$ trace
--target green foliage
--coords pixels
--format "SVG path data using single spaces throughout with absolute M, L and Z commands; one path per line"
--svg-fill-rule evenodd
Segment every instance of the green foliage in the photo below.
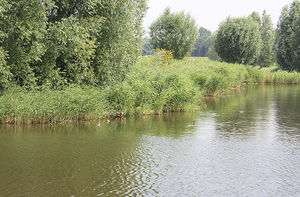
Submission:
M 8 74 L 12 74 L 11 78 L 12 83 L 29 88 L 34 88 L 37 86 L 50 87 L 55 89 L 64 87 L 73 84 L 97 85 L 110 83 L 123 80 L 129 69 L 137 60 L 140 54 L 142 33 L 141 24 L 146 8 L 146 0 L 133 1 L 87 0 L 61 0 L 3 1 L 0 2 L 0 74 L 1 88 L 5 88 L 3 84 L 9 79 Z
M 212 35 L 210 41 L 211 39 L 211 43 L 208 49 L 207 53 L 207 57 L 212 60 L 219 61 L 221 61 L 221 59 L 216 51 L 215 44 L 216 37 L 217 35 L 215 31 Z
M 228 18 L 227 20 L 220 24 L 215 43 L 215 47 L 218 54 L 224 61 L 232 63 L 238 63 L 249 64 L 253 63 L 259 52 L 261 38 L 260 37 L 259 24 L 251 18 L 239 17 L 241 18 Z
M 46 13 L 46 9 L 40 0 L 22 1 L 16 0 L 12 0 L 5 5 L 3 13 L 0 16 L 0 22 L 1 32 L 5 34 L 5 37 L 1 37 L 1 46 L 7 53 L 7 63 L 13 75 L 14 80 L 18 84 L 31 87 L 35 84 L 36 78 L 33 69 L 35 63 L 39 61 L 45 50 L 43 41 L 46 31 L 46 24 L 47 20 Z
M 151 58 L 153 59 L 154 64 L 159 65 L 163 65 L 172 63 L 174 59 L 173 54 L 173 52 L 172 51 L 168 51 L 163 49 L 156 49 L 154 54 Z
M 38 91 L 34 90 L 28 91 L 21 88 L 11 88 L 4 92 L 0 97 L 0 123 L 52 123 L 71 120 L 81 120 L 94 119 L 123 112 L 126 115 L 159 113 L 163 112 L 193 110 L 197 110 L 203 106 L 203 95 L 218 95 L 240 86 L 245 83 L 300 83 L 300 73 L 289 73 L 285 71 L 274 71 L 279 68 L 261 68 L 236 64 L 231 64 L 212 61 L 207 58 L 187 58 L 181 61 L 174 61 L 167 66 L 162 66 L 153 62 L 152 58 L 145 57 L 140 59 L 139 63 L 134 66 L 124 82 L 109 85 L 102 89 L 91 87 L 71 87 L 60 90 L 56 90 L 46 89 Z
M 262 16 L 261 31 L 261 35 L 262 45 L 260 51 L 260 55 L 259 55 L 256 63 L 261 66 L 264 67 L 270 66 L 274 61 L 274 51 L 273 49 L 275 41 L 275 33 L 270 15 L 267 15 L 265 9 Z
M 182 12 L 178 13 L 171 13 L 170 9 L 166 9 L 162 15 L 155 21 L 154 21 L 150 27 L 150 31 L 151 43 L 154 49 L 160 48 L 161 49 L 170 50 L 174 52 L 174 58 L 179 59 L 183 58 L 190 53 L 195 42 L 197 34 L 197 30 L 194 19 L 192 19 L 190 15 L 187 15 Z
M 4 50 L 0 47 L 0 90 L 2 90 L 6 89 L 9 85 L 11 78 L 12 74 L 10 72 L 9 66 L 7 66 L 6 61 L 6 57 L 7 55 Z
M 142 46 L 142 30 L 141 23 L 147 7 L 146 4 L 146 0 L 136 0 L 132 1 L 124 0 L 116 1 L 106 0 L 102 0 L 100 6 L 98 6 L 96 10 L 98 14 L 106 19 L 100 32 L 101 36 L 97 40 L 98 45 L 93 63 L 94 64 L 96 77 L 100 84 L 107 84 L 122 81 L 133 64 L 137 62 Z
M 253 11 L 249 17 L 253 19 L 254 21 L 258 23 L 259 26 L 263 25 L 262 24 L 262 20 L 259 13 L 255 11 L 254 12 Z
M 300 17 L 300 0 L 294 0 L 291 5 L 290 8 L 287 6 L 283 9 L 280 17 L 279 22 L 277 29 L 277 34 L 276 38 L 277 50 L 276 58 L 278 63 L 281 67 L 283 69 L 291 71 L 294 70 L 300 70 L 300 62 L 299 35 L 300 27 L 299 23 Z
M 0 97 L 0 119 L 2 123 L 52 123 L 67 120 L 74 120 L 96 118 L 103 115 L 104 111 L 102 91 L 95 88 L 80 88 L 74 87 L 61 90 L 27 91 L 20 88 L 9 89 L 4 95 Z
M 35 71 L 40 78 L 39 81 L 39 85 L 45 85 L 49 84 L 51 88 L 56 88 L 60 86 L 74 84 L 86 84 L 93 85 L 95 84 L 94 71 L 91 63 L 94 57 L 97 46 L 96 39 L 102 22 L 101 18 L 79 19 L 72 17 L 70 17 L 60 22 L 53 23 L 49 26 L 46 44 L 46 53 L 42 59 L 41 65 L 37 67 Z
M 208 50 L 211 44 L 211 38 L 212 32 L 207 29 L 203 28 L 205 27 L 200 27 L 198 31 L 198 37 L 195 43 L 194 48 L 196 48 L 192 51 L 191 56 L 194 57 L 206 57 L 207 55 Z

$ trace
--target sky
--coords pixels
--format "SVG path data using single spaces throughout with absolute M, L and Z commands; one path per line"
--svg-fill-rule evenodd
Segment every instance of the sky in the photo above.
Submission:
M 267 14 L 271 15 L 274 27 L 276 27 L 282 8 L 286 5 L 290 5 L 293 0 L 148 0 L 148 6 L 149 8 L 145 17 L 143 24 L 146 32 L 148 32 L 148 28 L 155 19 L 161 15 L 166 7 L 170 7 L 172 11 L 176 12 L 183 11 L 190 14 L 196 21 L 198 27 L 202 26 L 212 31 L 218 30 L 218 25 L 229 16 L 233 17 L 246 16 L 250 15 L 254 10 L 262 14 L 263 10 L 266 10 Z

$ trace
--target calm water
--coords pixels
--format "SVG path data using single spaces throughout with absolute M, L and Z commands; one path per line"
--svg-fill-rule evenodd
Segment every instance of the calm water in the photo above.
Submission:
M 115 121 L 110 124 L 102 123 L 102 128 L 97 128 L 95 122 L 83 123 L 78 125 L 21 127 L 4 126 L 0 127 L 0 196 L 300 196 L 300 86 L 293 86 L 277 87 L 268 86 L 250 88 L 241 92 L 221 98 L 207 100 L 208 109 L 206 112 L 177 114 L 149 117 L 133 118 L 122 121 Z

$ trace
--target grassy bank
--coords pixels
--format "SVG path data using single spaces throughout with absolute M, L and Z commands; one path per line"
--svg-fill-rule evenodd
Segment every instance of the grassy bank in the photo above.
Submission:
M 201 109 L 204 96 L 208 95 L 213 96 L 224 93 L 242 85 L 251 83 L 300 84 L 300 73 L 289 73 L 271 68 L 260 69 L 255 67 L 240 65 L 223 63 L 211 61 L 206 58 L 187 58 L 181 61 L 172 61 L 167 64 L 156 58 L 140 58 L 139 63 L 134 66 L 124 82 L 103 88 L 87 87 L 72 87 L 61 90 L 26 91 L 19 88 L 12 88 L 3 93 L 0 97 L 0 119 L 1 123 L 52 123 L 70 120 L 79 120 L 94 119 L 117 114 L 115 113 L 122 112 L 126 115 L 158 113 L 172 111 L 188 111 Z

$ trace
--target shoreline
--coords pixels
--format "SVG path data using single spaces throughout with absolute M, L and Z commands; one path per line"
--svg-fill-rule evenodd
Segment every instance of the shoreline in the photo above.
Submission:
M 105 87 L 69 87 L 62 90 L 25 90 L 21 88 L 11 88 L 4 92 L 0 97 L 0 124 L 17 124 L 21 125 L 42 124 L 61 124 L 71 121 L 79 121 L 121 118 L 125 116 L 134 116 L 157 115 L 163 113 L 183 111 L 201 111 L 204 107 L 204 98 L 216 98 L 221 95 L 228 94 L 233 91 L 238 91 L 245 86 L 254 84 L 261 85 L 300 85 L 300 73 L 289 73 L 281 70 L 274 72 L 274 68 L 261 68 L 243 65 L 225 63 L 212 61 L 205 58 L 187 58 L 183 60 L 176 60 L 169 64 L 163 64 L 148 57 L 140 60 L 131 70 L 127 78 L 123 82 Z

